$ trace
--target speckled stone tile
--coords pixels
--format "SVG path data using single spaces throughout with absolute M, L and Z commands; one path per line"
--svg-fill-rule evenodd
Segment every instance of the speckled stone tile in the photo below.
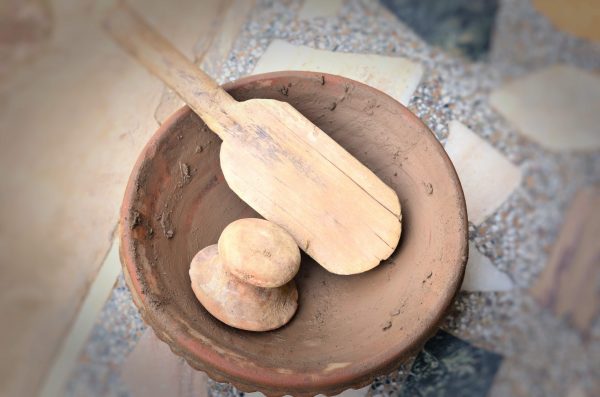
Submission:
M 596 374 L 600 372 L 600 321 L 596 320 L 590 325 L 589 336 L 585 339 L 562 319 L 548 310 L 543 310 L 528 292 L 545 267 L 560 230 L 564 213 L 575 194 L 581 188 L 600 181 L 600 151 L 581 153 L 549 151 L 520 134 L 516 128 L 490 106 L 489 94 L 502 85 L 507 76 L 518 76 L 559 60 L 588 70 L 600 67 L 599 57 L 590 51 L 589 45 L 557 33 L 533 11 L 529 1 L 502 0 L 491 57 L 489 63 L 470 63 L 429 45 L 378 3 L 358 0 L 345 1 L 337 17 L 317 18 L 302 20 L 297 17 L 301 1 L 259 1 L 224 63 L 219 82 L 228 81 L 252 72 L 259 59 L 274 39 L 322 50 L 402 57 L 423 67 L 423 76 L 408 105 L 409 109 L 421 118 L 443 144 L 447 144 L 450 122 L 455 119 L 521 171 L 521 184 L 480 223 L 469 223 L 469 236 L 472 247 L 512 281 L 513 288 L 501 291 L 463 291 L 458 296 L 442 326 L 444 330 L 472 346 L 504 357 L 491 386 L 490 395 L 564 396 L 570 388 L 578 387 L 589 395 L 600 387 Z M 79 376 L 73 379 L 73 385 L 83 385 L 92 378 L 107 379 L 113 375 L 111 390 L 120 390 L 118 372 L 103 363 L 107 362 L 117 368 L 138 337 L 134 332 L 109 332 L 104 324 L 113 323 L 121 314 L 109 312 L 125 309 L 112 306 L 96 326 L 104 335 L 95 332 L 85 353 Z M 412 365 L 399 363 L 399 370 L 377 379 L 371 386 L 369 396 L 396 395 L 402 391 L 408 376 L 427 376 Z M 241 394 L 230 386 L 209 381 L 209 395 L 214 396 L 233 396 Z M 136 329 L 137 321 L 124 320 L 130 329 Z M 128 346 L 127 349 L 112 349 L 115 344 Z M 560 38 L 553 45 L 546 37 Z M 92 370 L 92 361 L 98 370 Z
M 495 30 L 490 53 L 490 61 L 492 65 L 497 66 L 502 75 L 514 77 L 539 68 L 554 64 L 561 63 L 572 65 L 588 70 L 598 69 L 600 65 L 600 42 L 589 41 L 575 36 L 555 28 L 550 20 L 544 15 L 538 12 L 530 0 L 500 0 L 500 6 L 496 19 Z

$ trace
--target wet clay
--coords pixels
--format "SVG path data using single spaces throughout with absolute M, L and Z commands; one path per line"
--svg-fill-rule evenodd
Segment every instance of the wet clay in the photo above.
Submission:
M 339 276 L 329 273 L 304 254 L 295 281 L 299 291 L 298 312 L 288 324 L 274 331 L 255 333 L 231 328 L 212 317 L 197 300 L 191 288 L 188 270 L 191 259 L 200 249 L 216 243 L 223 229 L 237 218 L 260 217 L 228 188 L 219 165 L 220 139 L 206 128 L 203 122 L 187 108 L 182 108 L 163 124 L 144 149 L 131 175 L 121 212 L 121 251 L 127 281 L 144 319 L 171 348 L 194 367 L 205 371 L 216 380 L 226 380 L 246 391 L 260 390 L 267 394 L 313 395 L 319 392 L 329 394 L 368 384 L 376 376 L 389 372 L 420 347 L 437 328 L 460 286 L 467 257 L 467 218 L 463 194 L 453 166 L 433 134 L 407 109 L 387 95 L 364 85 L 336 76 L 304 72 L 281 72 L 242 79 L 226 87 L 235 99 L 270 98 L 289 102 L 396 191 L 403 209 L 403 233 L 395 253 L 375 269 L 359 275 Z

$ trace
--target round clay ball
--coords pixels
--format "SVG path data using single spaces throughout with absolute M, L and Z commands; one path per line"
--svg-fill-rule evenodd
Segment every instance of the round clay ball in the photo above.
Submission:
M 298 272 L 301 258 L 300 251 L 293 237 L 284 229 L 276 224 L 266 220 L 254 218 L 247 218 L 235 221 L 228 225 L 221 234 L 218 243 L 219 254 L 229 272 L 243 281 L 259 287 L 271 288 L 283 285 L 290 281 Z
M 191 280 L 191 284 L 194 294 L 207 311 L 219 320 L 226 324 L 239 329 L 251 331 L 266 331 L 276 329 L 286 324 L 294 315 L 298 306 L 298 292 L 293 280 L 278 288 L 261 288 L 243 282 L 229 273 L 224 267 L 218 252 L 217 245 L 211 245 L 200 251 L 192 260 L 189 272 Z

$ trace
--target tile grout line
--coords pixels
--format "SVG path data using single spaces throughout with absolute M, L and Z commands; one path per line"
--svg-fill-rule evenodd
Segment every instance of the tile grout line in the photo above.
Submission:
M 89 288 L 88 292 L 67 335 L 63 340 L 61 347 L 43 382 L 39 397 L 53 397 L 63 395 L 65 384 L 76 364 L 77 359 L 87 340 L 97 318 L 112 290 L 122 269 L 119 254 L 119 240 L 116 234 L 112 238 L 111 246 L 94 280 Z

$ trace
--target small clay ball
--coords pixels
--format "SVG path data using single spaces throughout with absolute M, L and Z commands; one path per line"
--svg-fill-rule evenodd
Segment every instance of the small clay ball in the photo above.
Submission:
M 271 288 L 283 285 L 290 281 L 298 272 L 301 258 L 299 249 L 293 237 L 285 230 L 276 224 L 263 219 L 251 218 L 236 220 L 228 225 L 221 234 L 218 243 L 219 254 L 228 271 L 243 281 L 259 287 Z
M 289 322 L 297 310 L 298 302 L 298 293 L 293 280 L 278 288 L 261 288 L 243 282 L 232 275 L 225 269 L 219 255 L 217 245 L 211 245 L 200 251 L 192 260 L 189 272 L 193 291 L 197 298 L 207 311 L 224 323 L 236 328 L 251 331 L 266 331 L 276 329 Z

